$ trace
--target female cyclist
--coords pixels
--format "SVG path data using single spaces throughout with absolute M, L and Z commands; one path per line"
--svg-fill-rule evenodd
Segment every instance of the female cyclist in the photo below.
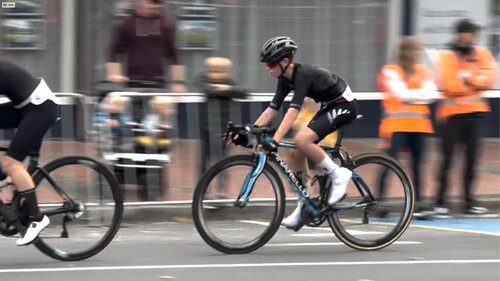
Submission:
M 260 55 L 260 61 L 265 64 L 270 75 L 278 79 L 276 91 L 271 103 L 256 121 L 254 125 L 261 126 L 269 124 L 277 115 L 281 105 L 287 95 L 293 90 L 293 95 L 290 106 L 272 139 L 264 144 L 265 148 L 272 151 L 276 151 L 280 142 L 295 121 L 306 97 L 312 98 L 315 102 L 321 104 L 321 108 L 306 127 L 297 132 L 294 139 L 299 153 L 295 154 L 293 162 L 296 175 L 308 174 L 306 156 L 317 163 L 332 179 L 332 188 L 328 200 L 330 206 L 336 204 L 345 197 L 347 185 L 351 177 L 352 173 L 349 169 L 340 167 L 328 156 L 318 144 L 323 138 L 340 127 L 350 123 L 356 119 L 358 109 L 356 100 L 347 84 L 341 77 L 326 70 L 313 65 L 297 63 L 293 60 L 295 54 L 298 49 L 297 44 L 288 36 L 278 36 L 270 39 L 264 43 Z M 293 229 L 297 231 L 304 223 L 301 218 L 302 201 L 299 200 L 298 205 L 291 215 L 284 219 L 282 223 L 285 227 Z
M 16 241 L 17 245 L 25 245 L 31 243 L 50 222 L 47 216 L 42 215 L 38 206 L 34 183 L 22 162 L 33 151 L 39 151 L 44 135 L 58 118 L 58 107 L 55 96 L 43 79 L 35 78 L 24 69 L 10 62 L 0 60 L 0 94 L 5 96 L 11 101 L 0 105 L 0 128 L 18 128 L 11 142 L 2 163 L 2 168 L 5 173 L 3 177 L 8 176 L 13 185 L 23 198 L 27 208 L 30 222 L 25 232 L 21 234 L 21 238 Z

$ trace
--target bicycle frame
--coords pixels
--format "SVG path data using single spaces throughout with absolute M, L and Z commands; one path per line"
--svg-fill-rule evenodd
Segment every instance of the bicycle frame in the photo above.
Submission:
M 347 154 L 342 153 L 340 149 L 340 145 L 343 133 L 341 129 L 336 145 L 333 147 L 322 147 L 326 153 L 330 155 L 335 159 L 339 159 L 342 166 L 349 168 L 353 173 L 352 179 L 356 187 L 363 198 L 362 201 L 347 207 L 336 207 L 323 210 L 318 209 L 311 198 L 303 184 L 298 180 L 293 172 L 289 168 L 283 158 L 276 152 L 269 152 L 261 151 L 254 153 L 257 164 L 246 177 L 243 185 L 235 204 L 239 203 L 239 207 L 243 208 L 248 201 L 257 177 L 261 174 L 266 163 L 269 159 L 279 167 L 280 172 L 286 177 L 294 190 L 305 204 L 308 210 L 313 217 L 320 215 L 325 215 L 344 210 L 346 211 L 356 208 L 367 206 L 375 201 L 374 197 L 367 185 L 359 175 L 353 170 L 354 166 L 352 158 Z M 280 147 L 296 149 L 296 145 L 291 142 L 281 142 Z
M 32 152 L 29 156 L 30 158 L 27 170 L 30 175 L 34 175 L 37 171 L 43 174 L 45 179 L 49 182 L 54 189 L 61 197 L 65 199 L 65 203 L 59 208 L 48 211 L 42 212 L 48 216 L 52 216 L 69 212 L 79 212 L 79 205 L 72 200 L 70 196 L 66 193 L 44 168 L 39 166 L 39 152 Z M 9 148 L 5 147 L 0 147 L 0 151 L 5 151 Z

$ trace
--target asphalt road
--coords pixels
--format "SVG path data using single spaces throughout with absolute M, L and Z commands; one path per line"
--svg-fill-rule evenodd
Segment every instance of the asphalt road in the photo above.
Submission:
M 228 255 L 219 253 L 204 243 L 190 222 L 125 223 L 120 230 L 119 234 L 109 247 L 95 257 L 79 262 L 59 262 L 45 256 L 32 246 L 16 247 L 14 238 L 0 238 L 0 280 L 69 280 L 73 281 L 90 280 L 244 280 L 345 280 L 360 281 L 374 280 L 378 281 L 423 280 L 480 280 L 491 281 L 500 280 L 500 219 L 453 219 L 433 221 L 415 221 L 399 241 L 387 248 L 373 252 L 360 252 L 347 247 L 337 240 L 328 228 L 306 228 L 297 233 L 281 228 L 274 238 L 264 247 L 252 253 L 244 255 Z M 175 279 L 159 278 L 169 276 Z

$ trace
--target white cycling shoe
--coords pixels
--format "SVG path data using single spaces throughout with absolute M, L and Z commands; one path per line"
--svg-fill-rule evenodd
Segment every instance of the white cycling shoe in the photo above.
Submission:
M 15 243 L 19 246 L 26 245 L 32 242 L 44 228 L 48 226 L 50 222 L 49 218 L 45 215 L 44 215 L 41 221 L 35 221 L 31 222 L 26 230 L 25 234 L 19 239 Z
M 300 199 L 298 203 L 298 204 L 294 211 L 289 216 L 282 220 L 281 226 L 282 225 L 289 229 L 293 229 L 297 231 L 303 225 L 301 213 L 303 203 Z M 298 229 L 296 230 L 295 229 L 298 227 Z
M 343 200 L 346 196 L 346 190 L 349 182 L 352 176 L 352 172 L 347 168 L 341 167 L 336 170 L 332 177 L 332 186 L 329 198 L 328 199 L 328 205 L 331 206 Z

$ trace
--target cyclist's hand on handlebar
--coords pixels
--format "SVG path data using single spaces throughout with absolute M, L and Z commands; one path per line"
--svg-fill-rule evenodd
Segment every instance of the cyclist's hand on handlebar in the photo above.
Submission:
M 279 145 L 279 143 L 273 139 L 271 138 L 265 138 L 261 145 L 263 149 L 270 152 L 277 152 Z
M 253 146 L 250 143 L 249 137 L 248 134 L 249 132 L 248 127 L 239 125 L 235 126 L 232 122 L 228 122 L 227 129 L 226 133 L 222 136 L 224 140 L 228 140 L 232 142 L 236 145 L 240 145 L 249 148 Z
M 248 131 L 244 130 L 246 131 L 242 131 L 235 133 L 230 134 L 231 141 L 235 144 L 238 145 L 245 147 L 251 147 L 248 134 Z

